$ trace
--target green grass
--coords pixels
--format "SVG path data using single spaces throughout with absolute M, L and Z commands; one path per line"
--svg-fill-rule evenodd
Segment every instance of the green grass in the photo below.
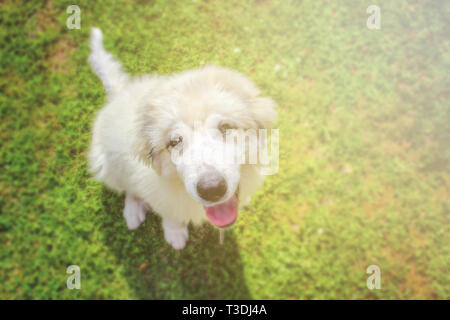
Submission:
M 67 30 L 65 22 L 68 16 L 65 10 L 72 1 L 1 1 L 0 6 L 0 143 L 0 299 L 172 299 L 176 298 L 339 299 L 450 299 L 450 167 L 450 39 L 450 3 L 443 1 L 376 1 L 381 9 L 381 30 L 366 29 L 367 7 L 371 1 L 164 1 L 123 1 L 75 1 L 81 8 L 81 30 Z M 106 48 L 114 53 L 132 75 L 147 72 L 170 73 L 212 62 L 235 69 L 251 77 L 264 92 L 278 103 L 280 138 L 280 172 L 269 177 L 220 247 L 217 234 L 209 225 L 193 231 L 185 251 L 175 252 L 164 242 L 159 218 L 151 215 L 137 232 L 128 231 L 122 217 L 123 199 L 89 177 L 86 158 L 92 120 L 105 101 L 104 89 L 87 64 L 89 28 L 96 25 L 103 30 Z M 365 269 L 372 263 L 381 267 L 381 290 L 367 290 Z M 67 290 L 65 269 L 72 264 L 81 266 L 81 290 Z

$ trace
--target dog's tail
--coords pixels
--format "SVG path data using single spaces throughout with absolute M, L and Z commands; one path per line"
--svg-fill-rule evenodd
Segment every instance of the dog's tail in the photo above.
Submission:
M 109 99 L 122 90 L 123 88 L 129 80 L 129 76 L 123 71 L 122 66 L 113 56 L 113 55 L 105 50 L 103 46 L 103 36 L 101 30 L 98 28 L 92 28 L 90 42 L 91 52 L 89 57 L 89 61 L 94 71 L 102 81 Z

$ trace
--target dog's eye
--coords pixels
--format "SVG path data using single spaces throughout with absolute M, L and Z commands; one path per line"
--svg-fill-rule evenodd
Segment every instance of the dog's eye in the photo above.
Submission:
M 178 137 L 169 141 L 168 146 L 169 147 L 174 147 L 183 141 L 183 137 L 181 136 Z
M 222 134 L 225 135 L 227 131 L 228 130 L 235 129 L 237 128 L 227 123 L 223 123 L 219 125 L 219 129 Z

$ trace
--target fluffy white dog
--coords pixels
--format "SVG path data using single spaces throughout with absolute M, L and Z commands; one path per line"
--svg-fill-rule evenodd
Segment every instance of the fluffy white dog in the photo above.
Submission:
M 99 112 L 94 122 L 92 140 L 88 158 L 91 172 L 101 181 L 114 190 L 126 193 L 124 216 L 129 229 L 135 229 L 144 221 L 146 213 L 150 208 L 161 217 L 165 239 L 175 249 L 184 249 L 188 236 L 187 225 L 191 222 L 196 225 L 208 220 L 217 227 L 226 227 L 235 221 L 239 207 L 248 204 L 250 197 L 260 185 L 262 178 L 259 164 L 238 163 L 234 161 L 222 161 L 216 156 L 226 149 L 224 136 L 226 131 L 233 128 L 250 129 L 267 128 L 276 117 L 271 98 L 259 97 L 260 92 L 250 80 L 237 72 L 214 66 L 209 66 L 168 76 L 148 75 L 133 78 L 124 72 L 119 62 L 104 49 L 101 30 L 93 27 L 91 37 L 91 53 L 89 59 L 94 71 L 102 81 L 106 90 L 108 102 Z M 186 157 L 199 153 L 210 157 Z

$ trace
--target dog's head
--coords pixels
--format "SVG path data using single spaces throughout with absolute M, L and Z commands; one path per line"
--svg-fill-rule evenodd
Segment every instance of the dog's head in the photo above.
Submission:
M 252 140 L 248 132 L 257 134 L 258 130 L 269 127 L 276 117 L 273 100 L 259 96 L 260 92 L 250 80 L 237 72 L 214 66 L 208 66 L 201 69 L 188 71 L 170 77 L 163 81 L 157 92 L 152 93 L 142 108 L 139 123 L 139 137 L 137 149 L 140 158 L 162 176 L 182 181 L 186 190 L 193 198 L 204 206 L 209 220 L 218 227 L 224 227 L 233 223 L 237 217 L 239 188 L 245 188 L 245 184 L 241 183 L 242 167 L 250 165 L 239 161 L 244 153 L 244 159 L 248 160 L 247 154 L 248 146 L 246 142 Z M 245 144 L 244 149 L 237 141 L 243 137 Z

